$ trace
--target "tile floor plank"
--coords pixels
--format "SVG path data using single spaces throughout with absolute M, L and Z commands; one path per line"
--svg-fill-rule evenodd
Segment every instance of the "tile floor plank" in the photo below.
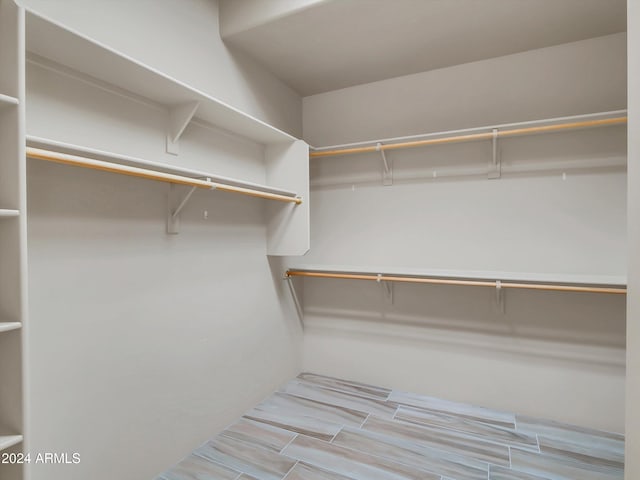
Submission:
M 542 477 L 512 470 L 513 469 L 490 465 L 490 471 L 489 480 L 551 480 L 546 477 Z
M 279 392 L 276 392 L 268 399 L 259 405 L 264 410 L 295 416 L 308 416 L 319 419 L 340 424 L 357 426 L 361 425 L 368 415 L 367 413 L 344 407 L 314 400 L 307 399 Z
M 537 453 L 516 449 L 511 449 L 512 469 L 548 478 L 554 480 L 615 480 L 622 479 L 624 474 L 623 469 L 613 467 L 609 465 L 591 462 L 587 463 L 575 458 L 565 455 L 553 455 L 545 453 Z
M 422 395 L 394 390 L 389 397 L 389 401 L 403 405 L 441 412 L 466 418 L 471 420 L 504 427 L 509 428 L 515 428 L 515 414 L 490 409 L 473 405 L 450 401 Z
M 376 480 L 440 480 L 441 476 L 437 475 L 412 467 L 371 455 L 335 445 L 309 437 L 299 436 L 283 450 L 283 454 L 304 462 L 323 467 L 330 466 L 331 470 L 343 475 L 357 479 Z
M 296 435 L 295 433 L 263 423 L 243 418 L 223 431 L 221 434 L 232 438 L 259 446 L 279 453 Z
M 353 477 L 347 477 L 333 472 L 300 462 L 298 462 L 285 478 L 284 480 L 354 480 Z
M 302 381 L 293 381 L 284 386 L 282 391 L 288 394 L 317 401 L 339 406 L 386 418 L 392 418 L 396 411 L 398 405 L 384 400 L 375 399 L 359 396 L 353 393 L 346 393 L 334 390 L 327 389 Z
M 538 443 L 537 439 L 534 435 L 523 433 L 512 428 L 482 422 L 473 420 L 465 416 L 460 416 L 442 412 L 403 406 L 398 408 L 395 419 L 417 424 L 426 425 L 437 426 L 463 432 L 481 438 L 504 444 L 508 446 L 516 446 L 520 448 L 538 451 Z
M 292 432 L 299 433 L 325 440 L 330 440 L 345 425 L 359 426 L 366 418 L 368 414 L 350 409 L 276 392 L 272 396 L 250 411 L 245 414 L 246 418 L 288 430 Z
M 539 436 L 540 448 L 543 453 L 549 453 L 557 455 L 565 455 L 587 463 L 599 463 L 608 465 L 617 468 L 623 468 L 624 464 L 624 450 L 610 449 L 606 448 L 602 445 L 587 445 L 585 441 L 579 442 L 562 440 L 555 438 Z
M 162 474 L 157 478 L 163 480 L 201 480 L 205 479 L 228 480 L 234 480 L 238 478 L 240 472 L 226 467 L 203 458 L 191 454 L 180 462 L 175 466 Z
M 198 456 L 252 476 L 259 480 L 281 480 L 295 464 L 294 460 L 262 448 L 221 435 L 216 437 L 194 451 L 194 455 Z
M 537 434 L 543 451 L 554 453 L 561 453 L 562 451 L 573 454 L 590 456 L 610 461 L 615 464 L 624 464 L 624 436 L 617 433 L 606 432 L 549 420 L 535 418 L 521 415 L 517 415 L 517 431 Z
M 347 393 L 354 393 L 361 396 L 365 396 L 376 399 L 385 400 L 389 397 L 392 390 L 356 382 L 324 376 L 306 372 L 302 372 L 297 378 L 324 387 Z
M 482 461 L 498 465 L 509 466 L 510 461 L 508 447 L 504 445 L 489 442 L 457 431 L 396 421 L 391 421 L 372 416 L 365 421 L 362 429 L 384 434 L 420 445 L 432 447 L 467 456 Z
M 488 476 L 488 464 L 460 454 L 418 445 L 412 442 L 373 432 L 345 427 L 341 431 L 331 443 L 337 445 L 388 459 L 394 461 L 413 466 L 438 475 L 450 477 L 460 480 L 486 480 Z

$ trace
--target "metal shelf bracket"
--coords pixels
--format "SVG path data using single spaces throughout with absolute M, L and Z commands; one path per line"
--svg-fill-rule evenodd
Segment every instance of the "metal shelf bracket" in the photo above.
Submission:
M 197 187 L 194 186 L 189 188 L 185 195 L 181 195 L 181 190 L 177 184 L 170 184 L 170 187 L 168 195 L 167 212 L 167 234 L 178 234 L 180 225 L 180 214 L 190 199 Z
M 168 132 L 166 136 L 166 152 L 175 155 L 179 155 L 179 140 L 191 120 L 195 114 L 199 106 L 199 101 L 191 101 L 175 106 L 169 110 L 168 123 Z
M 500 280 L 496 280 L 495 304 L 499 312 L 503 314 L 505 313 L 505 301 L 503 288 Z
M 498 142 L 498 129 L 494 128 L 492 131 L 492 159 L 489 165 L 488 179 L 497 179 L 501 178 L 501 161 L 499 153 Z
M 380 153 L 383 163 L 383 180 L 382 184 L 386 186 L 393 185 L 393 162 L 391 159 L 387 159 L 385 152 L 382 148 L 382 144 L 377 142 L 376 147 L 376 151 Z
M 393 306 L 394 302 L 394 286 L 392 282 L 387 282 L 389 281 L 382 280 L 382 275 L 378 273 L 376 281 L 382 286 L 384 290 L 385 297 Z

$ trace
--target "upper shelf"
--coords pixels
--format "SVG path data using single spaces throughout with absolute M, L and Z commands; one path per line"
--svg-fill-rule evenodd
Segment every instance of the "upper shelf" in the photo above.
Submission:
M 410 136 L 386 138 L 352 143 L 320 147 L 311 147 L 310 157 L 325 157 L 339 155 L 356 154 L 444 144 L 486 140 L 508 137 L 560 132 L 590 128 L 623 125 L 627 124 L 627 110 L 611 111 L 527 121 L 438 132 L 434 132 Z
M 200 103 L 195 117 L 222 129 L 263 144 L 270 144 L 295 141 L 296 138 L 213 97 L 130 57 L 33 12 L 27 11 L 26 15 L 28 51 L 70 68 L 168 107 L 173 107 L 195 101 Z
M 17 98 L 6 95 L 0 93 L 0 109 L 10 106 L 19 104 L 19 100 Z
M 27 146 L 78 156 L 87 156 L 93 159 L 124 165 L 143 168 L 148 168 L 161 172 L 187 176 L 197 178 L 209 178 L 214 182 L 281 195 L 295 197 L 296 193 L 292 191 L 275 187 L 225 176 L 217 175 L 213 173 L 148 160 L 140 158 L 92 148 L 53 140 L 45 138 L 27 135 L 26 140 Z

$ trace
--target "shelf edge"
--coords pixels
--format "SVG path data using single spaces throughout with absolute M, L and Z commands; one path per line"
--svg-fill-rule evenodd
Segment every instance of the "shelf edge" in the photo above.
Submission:
M 14 330 L 22 328 L 22 323 L 20 322 L 0 322 L 0 333 Z
M 23 441 L 23 435 L 0 435 L 0 451 L 4 450 L 18 444 Z

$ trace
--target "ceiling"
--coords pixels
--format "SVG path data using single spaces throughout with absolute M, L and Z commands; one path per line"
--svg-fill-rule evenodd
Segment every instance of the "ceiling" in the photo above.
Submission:
M 626 0 L 326 0 L 302 9 L 293 10 L 290 14 L 277 16 L 224 37 L 226 43 L 249 54 L 300 94 L 305 96 L 389 78 L 620 32 L 626 30 Z

